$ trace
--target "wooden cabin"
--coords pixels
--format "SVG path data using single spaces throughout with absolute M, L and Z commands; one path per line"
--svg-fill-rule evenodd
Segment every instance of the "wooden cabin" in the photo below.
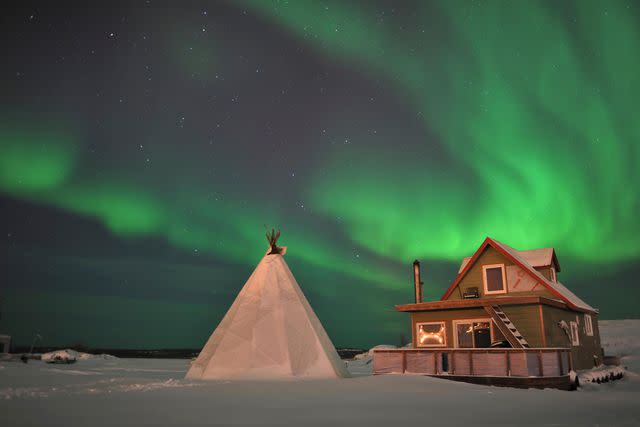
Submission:
M 398 371 L 398 363 L 402 372 L 470 376 L 519 377 L 557 377 L 564 384 L 570 370 L 587 369 L 603 363 L 603 356 L 598 327 L 598 311 L 579 298 L 557 279 L 561 269 L 554 248 L 519 251 L 488 237 L 473 255 L 462 260 L 457 276 L 439 301 L 423 302 L 419 263 L 414 261 L 414 279 L 415 303 L 395 306 L 397 311 L 410 313 L 413 349 L 395 351 L 389 350 L 374 352 L 374 372 L 379 373 Z

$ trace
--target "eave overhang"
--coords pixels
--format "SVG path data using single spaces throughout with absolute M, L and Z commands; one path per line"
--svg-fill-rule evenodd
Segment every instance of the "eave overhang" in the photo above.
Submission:
M 517 297 L 507 297 L 485 298 L 457 300 L 452 300 L 425 302 L 420 303 L 402 304 L 395 306 L 396 311 L 403 312 L 437 311 L 442 310 L 471 308 L 495 305 L 505 306 L 510 305 L 535 304 L 541 304 L 564 309 L 576 312 L 582 312 L 597 315 L 599 312 L 584 309 L 579 307 L 570 306 L 563 301 L 548 298 L 539 296 L 521 296 Z

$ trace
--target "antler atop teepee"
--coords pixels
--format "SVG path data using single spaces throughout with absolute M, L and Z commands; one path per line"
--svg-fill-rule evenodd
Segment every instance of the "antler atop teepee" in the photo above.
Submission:
M 266 237 L 269 242 L 270 246 L 270 250 L 267 255 L 276 254 L 280 254 L 281 252 L 280 248 L 277 245 L 277 241 L 280 236 L 280 231 L 278 228 L 277 233 L 273 227 L 270 232 L 268 231 L 267 230 Z

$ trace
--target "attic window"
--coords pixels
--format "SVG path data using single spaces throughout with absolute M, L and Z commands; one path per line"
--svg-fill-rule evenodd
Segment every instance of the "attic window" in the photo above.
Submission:
M 424 323 L 417 323 L 416 327 L 417 347 L 445 347 L 446 343 L 445 326 L 444 322 L 426 322 Z
M 506 281 L 504 264 L 495 264 L 491 265 L 484 265 L 483 268 L 484 294 L 499 294 L 506 293 L 506 289 L 505 285 Z
M 550 276 L 552 281 L 555 282 L 557 281 L 556 272 L 554 267 L 552 266 L 550 269 Z

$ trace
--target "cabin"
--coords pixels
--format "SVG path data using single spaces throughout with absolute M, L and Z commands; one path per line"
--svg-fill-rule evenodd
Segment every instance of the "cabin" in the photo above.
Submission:
M 559 281 L 560 264 L 553 248 L 520 251 L 487 237 L 474 254 L 462 260 L 458 274 L 439 301 L 423 302 L 419 261 L 414 261 L 414 284 L 415 302 L 395 306 L 396 311 L 410 314 L 412 337 L 412 349 L 382 350 L 374 352 L 374 373 L 411 372 L 432 375 L 446 375 L 451 379 L 500 385 L 566 388 L 570 370 L 587 369 L 602 364 L 603 358 L 598 326 L 598 311 L 578 297 Z

